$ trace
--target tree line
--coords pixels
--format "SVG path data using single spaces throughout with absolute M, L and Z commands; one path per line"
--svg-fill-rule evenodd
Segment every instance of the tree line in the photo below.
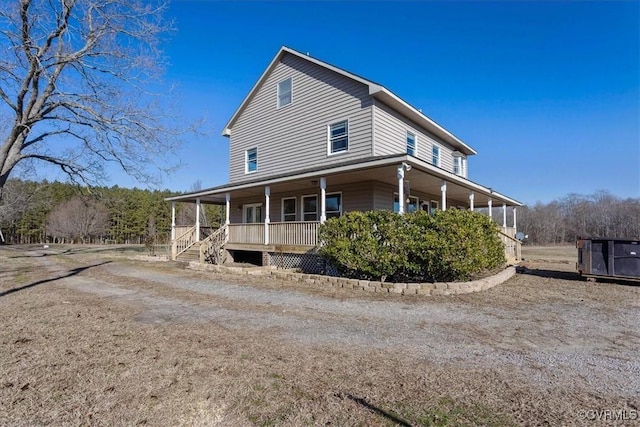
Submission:
M 150 190 L 121 188 L 117 186 L 87 188 L 68 183 L 54 182 L 40 182 L 10 179 L 5 186 L 0 205 L 0 242 L 19 244 L 76 242 L 93 243 L 142 244 L 150 239 L 160 243 L 168 241 L 171 227 L 171 205 L 163 199 L 180 194 L 166 190 Z M 619 198 L 605 191 L 600 191 L 590 195 L 571 194 L 548 203 L 537 203 L 517 209 L 517 228 L 528 236 L 524 243 L 539 245 L 573 243 L 577 237 L 604 237 L 640 239 L 640 198 Z M 202 205 L 200 223 L 204 226 L 218 227 L 225 219 L 222 206 Z M 193 225 L 195 221 L 195 204 L 177 203 L 176 208 L 176 225 Z M 493 216 L 496 221 L 502 222 L 501 208 L 496 208 Z M 198 190 L 201 182 L 196 182 L 190 190 Z M 508 224 L 512 224 L 511 210 L 508 210 Z
M 140 244 L 150 241 L 165 243 L 169 238 L 171 227 L 171 205 L 163 199 L 180 194 L 166 190 L 151 190 L 122 188 L 117 186 L 87 188 L 68 183 L 54 182 L 39 182 L 10 179 L 5 185 L 0 203 L 0 242 L 15 244 L 48 243 L 99 243 Z M 220 206 L 202 205 L 200 221 L 203 226 L 219 226 L 224 215 Z M 193 225 L 195 221 L 195 205 L 178 203 L 176 207 L 176 225 Z
M 528 235 L 525 243 L 538 245 L 571 243 L 575 242 L 577 237 L 604 237 L 634 239 L 640 239 L 640 198 L 619 198 L 606 191 L 599 191 L 589 195 L 571 194 L 548 203 L 538 202 L 531 206 L 526 206 L 517 209 L 517 222 L 518 230 Z

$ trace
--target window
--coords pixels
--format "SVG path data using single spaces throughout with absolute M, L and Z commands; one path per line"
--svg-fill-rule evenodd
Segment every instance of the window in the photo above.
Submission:
M 417 211 L 419 207 L 419 201 L 417 197 L 410 196 L 406 197 L 405 201 L 406 203 L 405 208 L 405 212 L 410 213 Z M 397 213 L 399 210 L 399 197 L 398 193 L 394 193 L 394 198 L 393 211 Z
M 331 194 L 327 194 L 325 199 L 326 203 L 325 207 L 326 211 L 326 215 L 327 219 L 341 216 L 342 210 L 341 197 L 341 193 L 335 193 Z
M 249 204 L 243 205 L 244 215 L 244 223 L 259 223 L 264 221 L 262 204 Z
M 460 176 L 465 177 L 467 176 L 467 172 L 466 168 L 467 164 L 467 159 L 464 157 L 460 155 L 455 155 L 454 153 L 453 162 L 453 173 Z
M 278 108 L 283 107 L 292 103 L 292 78 L 288 78 L 278 83 L 277 92 L 278 100 L 277 104 Z
M 431 200 L 430 203 L 429 209 L 429 213 L 433 215 L 438 209 L 439 211 L 439 201 L 433 200 Z
M 454 156 L 453 159 L 453 173 L 456 175 L 462 175 L 462 158 L 459 156 Z
M 312 195 L 310 196 L 302 196 L 302 221 L 318 221 L 317 206 L 317 195 Z
M 257 171 L 258 167 L 258 157 L 257 148 L 253 148 L 246 151 L 246 160 L 245 158 L 246 166 L 246 173 L 249 173 Z
M 432 151 L 432 164 L 436 166 L 440 166 L 440 149 L 438 146 L 434 145 L 433 144 Z
M 336 123 L 329 125 L 329 151 L 331 154 L 335 153 L 344 152 L 348 151 L 348 121 L 347 120 Z
M 407 154 L 411 155 L 412 156 L 416 156 L 416 137 L 413 133 L 409 132 L 407 132 L 406 142 L 407 146 Z
M 296 221 L 297 217 L 296 206 L 296 198 L 286 198 L 282 200 L 282 221 L 285 222 Z

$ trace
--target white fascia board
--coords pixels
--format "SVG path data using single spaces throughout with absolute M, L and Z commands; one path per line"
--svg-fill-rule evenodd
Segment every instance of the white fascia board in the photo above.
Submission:
M 249 92 L 231 118 L 225 126 L 224 126 L 222 134 L 224 136 L 231 136 L 231 128 L 237 118 L 244 109 L 267 76 L 272 70 L 278 62 L 283 52 L 290 50 L 283 46 L 274 57 L 260 77 Z
M 449 182 L 451 182 L 488 197 L 496 201 L 505 202 L 513 206 L 523 206 L 523 203 L 497 192 L 492 189 L 476 183 L 435 166 L 419 159 L 407 156 L 406 162 L 419 167 L 419 168 L 428 170 L 432 175 L 437 176 Z
M 183 195 L 166 198 L 165 201 L 176 201 L 226 193 L 227 192 L 240 190 L 298 180 L 312 178 L 322 175 L 328 175 L 364 169 L 371 167 L 387 166 L 387 165 L 405 161 L 409 158 L 405 154 L 399 156 L 369 161 L 363 163 L 359 163 L 312 171 L 289 176 L 270 179 L 265 179 L 261 181 L 257 181 L 244 184 L 241 183 L 228 185 L 211 190 L 205 190 L 200 192 L 183 194 Z

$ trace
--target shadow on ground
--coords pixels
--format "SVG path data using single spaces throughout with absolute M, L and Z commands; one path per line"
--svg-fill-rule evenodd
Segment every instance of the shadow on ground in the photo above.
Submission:
M 110 261 L 103 262 L 87 266 L 75 268 L 70 270 L 66 274 L 52 278 L 42 280 L 38 281 L 19 287 L 10 289 L 6 291 L 0 292 L 0 297 L 6 296 L 16 292 L 32 288 L 39 285 L 52 282 L 77 275 L 86 270 L 106 264 L 112 262 Z

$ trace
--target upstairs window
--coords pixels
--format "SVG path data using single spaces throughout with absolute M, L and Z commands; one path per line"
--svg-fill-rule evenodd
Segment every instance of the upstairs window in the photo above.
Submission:
M 246 164 L 246 173 L 249 173 L 257 171 L 258 167 L 258 157 L 257 148 L 254 148 L 247 150 L 245 155 L 246 159 L 245 158 Z
M 432 164 L 439 167 L 440 165 L 440 149 L 438 146 L 434 145 L 433 144 L 432 151 Z
M 412 156 L 416 156 L 416 137 L 413 133 L 409 132 L 407 132 L 406 140 L 406 144 L 407 154 Z
M 278 83 L 277 93 L 278 99 L 277 104 L 279 108 L 283 107 L 292 103 L 292 78 L 288 78 Z
M 347 120 L 339 122 L 329 125 L 329 153 L 331 154 L 348 151 L 348 121 Z
M 459 156 L 454 156 L 453 159 L 453 173 L 456 175 L 462 175 L 462 158 Z
M 454 174 L 459 176 L 466 177 L 466 158 L 462 156 L 458 155 L 454 155 L 453 160 L 453 172 Z

